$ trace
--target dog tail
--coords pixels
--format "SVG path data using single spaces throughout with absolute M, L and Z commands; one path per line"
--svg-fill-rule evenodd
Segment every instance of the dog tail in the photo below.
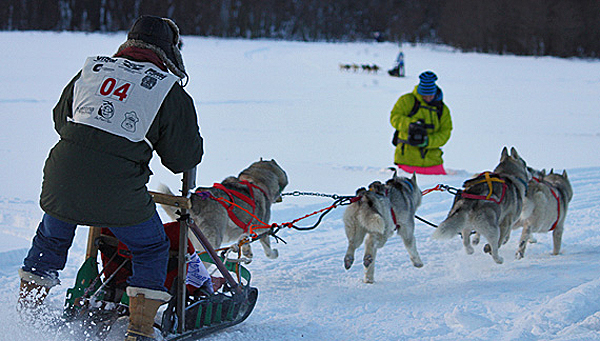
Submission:
M 460 209 L 453 212 L 441 223 L 439 225 L 435 231 L 432 236 L 434 239 L 441 240 L 447 240 L 452 238 L 456 236 L 463 227 L 465 218 Z
M 386 233 L 385 232 L 385 221 L 383 217 L 383 212 L 381 212 L 381 208 L 377 206 L 377 199 L 373 196 L 375 195 L 368 190 L 362 197 L 359 203 L 363 208 L 363 209 L 359 211 L 358 218 L 359 222 L 370 232 L 382 234 Z
M 162 204 L 160 205 L 170 218 L 174 220 L 176 220 L 180 217 L 176 214 L 176 210 L 173 206 L 163 205 Z M 166 184 L 160 183 L 158 187 L 158 188 L 157 192 L 171 195 L 175 195 L 174 194 Z

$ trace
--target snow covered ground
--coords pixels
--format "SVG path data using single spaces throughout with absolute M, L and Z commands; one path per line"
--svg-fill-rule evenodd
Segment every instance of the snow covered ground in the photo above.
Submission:
M 465 254 L 459 238 L 443 242 L 431 240 L 432 227 L 418 222 L 416 229 L 417 247 L 426 266 L 414 269 L 399 237 L 392 238 L 378 254 L 374 284 L 363 284 L 360 260 L 348 272 L 342 268 L 346 242 L 342 219 L 344 207 L 333 210 L 315 231 L 284 230 L 279 234 L 287 243 L 277 245 L 281 257 L 270 261 L 256 245 L 254 262 L 249 266 L 260 297 L 254 312 L 244 323 L 206 338 L 214 340 L 600 340 L 600 234 L 597 227 L 600 216 L 600 62 L 571 59 L 539 58 L 460 53 L 443 46 L 403 46 L 408 76 L 402 79 L 380 74 L 340 71 L 339 63 L 378 64 L 384 71 L 391 67 L 399 47 L 389 43 L 308 43 L 258 40 L 254 41 L 185 37 L 183 54 L 191 79 L 187 89 L 196 101 L 206 154 L 198 170 L 197 184 L 204 187 L 236 173 L 259 158 L 274 158 L 286 170 L 291 181 L 286 190 L 348 195 L 375 180 L 389 179 L 393 152 L 388 114 L 399 95 L 412 90 L 422 70 L 435 70 L 453 116 L 454 132 L 444 151 L 445 165 L 454 175 L 417 177 L 422 190 L 442 183 L 457 187 L 474 173 L 494 169 L 503 146 L 515 146 L 532 167 L 568 171 L 575 193 L 567 218 L 561 255 L 551 256 L 551 235 L 537 235 L 538 243 L 528 246 L 525 258 L 517 261 L 513 256 L 520 231 L 515 231 L 509 243 L 499 250 L 506 263 L 498 265 L 478 247 L 474 255 Z M 45 158 L 58 137 L 52 126 L 51 111 L 63 88 L 89 55 L 112 54 L 125 38 L 125 33 L 108 35 L 68 33 L 0 32 L 0 59 L 3 65 L 0 71 L 0 245 L 0 340 L 53 340 L 51 332 L 21 326 L 14 310 L 19 280 L 16 273 L 42 215 L 37 203 Z M 66 269 L 61 273 L 62 285 L 53 289 L 47 303 L 58 311 L 84 257 L 87 228 L 80 228 Z M 272 222 L 287 222 L 332 204 L 330 199 L 315 197 L 286 197 L 283 203 L 274 206 Z M 426 196 L 417 214 L 437 224 L 446 217 L 454 196 L 436 191 Z M 155 158 L 150 189 L 162 183 L 178 189 L 181 177 L 169 174 Z M 357 251 L 357 260 L 362 258 L 363 247 Z

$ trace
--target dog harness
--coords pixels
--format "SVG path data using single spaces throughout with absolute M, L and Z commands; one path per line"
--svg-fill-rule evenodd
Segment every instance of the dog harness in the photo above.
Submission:
M 486 196 L 467 193 L 460 191 L 459 193 L 461 197 L 471 199 L 486 200 L 495 202 L 496 204 L 500 204 L 504 198 L 507 187 L 505 181 L 496 176 L 491 177 L 490 174 L 494 174 L 490 172 L 484 172 L 475 177 L 477 178 L 484 175 L 484 179 L 477 181 L 473 183 L 469 183 L 466 187 L 466 189 L 481 183 L 487 183 L 489 192 Z M 502 193 L 499 199 L 492 198 L 493 190 L 493 182 L 497 182 L 502 184 Z
M 539 183 L 545 184 L 550 190 L 557 202 L 557 219 L 549 230 L 549 231 L 553 231 L 556 227 L 559 221 L 560 217 L 561 210 L 560 209 L 560 200 L 558 196 L 552 187 L 546 182 L 535 177 L 532 177 L 532 179 Z
M 395 228 L 396 231 L 400 230 L 401 226 L 397 223 L 397 220 L 395 212 L 393 208 L 394 207 L 390 207 L 391 215 Z M 414 187 L 413 186 L 411 182 L 407 180 L 404 180 L 405 183 L 409 186 L 411 191 L 412 191 Z M 387 198 L 389 194 L 389 192 L 386 188 L 385 195 Z
M 251 214 L 254 215 L 256 205 L 254 197 L 254 193 L 253 189 L 259 189 L 267 199 L 267 201 L 269 197 L 265 191 L 260 187 L 250 182 L 244 180 L 239 182 L 241 184 L 247 186 L 251 197 L 232 189 L 227 188 L 220 183 L 213 184 L 213 188 L 218 189 L 226 193 L 232 203 L 235 201 L 234 197 L 238 198 L 249 205 L 252 209 Z M 233 211 L 234 205 L 225 202 L 221 200 L 217 200 L 226 210 L 230 219 L 239 227 L 243 230 L 244 234 L 248 232 L 248 228 L 253 219 L 251 219 L 245 224 Z M 198 193 L 203 191 L 197 191 Z

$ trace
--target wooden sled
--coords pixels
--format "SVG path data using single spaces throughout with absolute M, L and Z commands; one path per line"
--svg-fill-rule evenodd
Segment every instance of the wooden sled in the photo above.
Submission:
M 179 207 L 180 217 L 177 223 L 165 224 L 165 228 L 177 225 L 179 241 L 169 260 L 169 267 L 171 271 L 171 281 L 167 278 L 167 287 L 171 289 L 172 299 L 159 310 L 160 322 L 155 321 L 155 327 L 160 330 L 165 340 L 195 340 L 206 335 L 240 323 L 250 315 L 256 303 L 258 290 L 250 285 L 251 276 L 249 271 L 238 263 L 226 261 L 218 255 L 188 214 L 191 204 L 189 193 L 194 187 L 195 169 L 184 173 L 182 190 L 183 196 L 173 196 L 151 192 L 155 202 Z M 130 262 L 127 253 L 116 239 L 98 227 L 90 227 L 85 261 L 78 272 L 74 287 L 67 290 L 63 316 L 69 329 L 77 331 L 83 339 L 104 340 L 117 320 L 129 315 L 128 300 L 122 274 L 127 272 Z M 225 281 L 225 285 L 213 294 L 200 290 L 191 294 L 184 282 L 177 279 L 186 278 L 187 265 L 186 260 L 188 249 L 188 231 L 193 232 L 207 252 L 198 255 L 203 262 L 214 264 Z M 101 271 L 98 259 L 99 254 L 103 262 Z

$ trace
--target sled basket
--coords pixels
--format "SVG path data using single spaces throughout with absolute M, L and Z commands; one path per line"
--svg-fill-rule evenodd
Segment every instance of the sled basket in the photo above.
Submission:
M 224 291 L 189 302 L 185 309 L 185 323 L 184 332 L 180 334 L 175 333 L 179 322 L 175 313 L 176 303 L 174 299 L 169 303 L 166 310 L 163 314 L 161 328 L 166 340 L 195 340 L 200 337 L 204 336 L 219 330 L 238 324 L 245 320 L 250 314 L 256 303 L 258 295 L 258 290 L 249 285 L 251 276 L 249 271 L 245 267 L 233 262 L 225 262 L 226 269 L 232 272 L 237 272 L 239 276 L 245 284 L 241 292 L 236 292 L 227 287 Z M 200 258 L 203 262 L 214 263 L 211 258 L 207 253 L 200 253 Z
M 225 262 L 226 269 L 239 278 L 243 287 L 240 292 L 233 291 L 227 285 L 213 294 L 203 292 L 188 296 L 185 309 L 185 325 L 183 333 L 177 333 L 179 322 L 175 309 L 176 305 L 176 295 L 166 304 L 166 309 L 159 311 L 162 315 L 159 323 L 155 323 L 155 327 L 159 328 L 166 340 L 193 340 L 217 331 L 240 323 L 248 317 L 256 304 L 259 290 L 250 286 L 251 274 L 244 266 L 234 262 Z M 63 316 L 72 331 L 82 334 L 86 339 L 101 340 L 107 336 L 112 325 L 120 318 L 129 314 L 128 305 L 129 299 L 124 291 L 120 290 L 110 283 L 116 278 L 101 278 L 103 272 L 98 271 L 99 265 L 95 258 L 90 257 L 83 263 L 78 272 L 74 287 L 67 290 Z M 207 253 L 202 253 L 198 255 L 204 263 L 215 264 Z M 177 280 L 176 278 L 172 288 L 176 288 Z

